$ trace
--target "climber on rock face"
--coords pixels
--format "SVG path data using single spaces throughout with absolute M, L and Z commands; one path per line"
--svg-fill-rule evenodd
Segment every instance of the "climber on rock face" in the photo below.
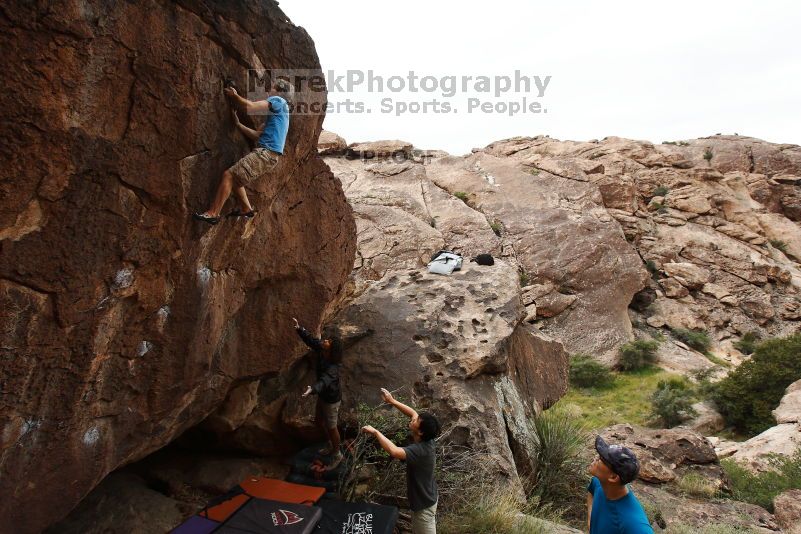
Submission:
M 338 336 L 329 336 L 324 339 L 314 337 L 293 318 L 294 328 L 306 345 L 316 353 L 316 375 L 317 381 L 312 385 L 307 387 L 302 395 L 304 397 L 314 394 L 318 395 L 315 412 L 315 422 L 328 438 L 329 448 L 318 451 L 322 455 L 331 459 L 325 463 L 325 469 L 333 469 L 344 459 L 340 450 L 341 440 L 337 425 L 339 408 L 341 403 L 340 370 L 343 355 L 342 342 Z
M 438 497 L 438 490 L 434 474 L 436 462 L 435 440 L 440 431 L 440 424 L 434 415 L 426 412 L 417 413 L 414 409 L 396 400 L 388 390 L 381 388 L 382 400 L 397 409 L 410 418 L 409 426 L 414 444 L 406 447 L 399 447 L 371 425 L 363 426 L 362 431 L 375 437 L 380 445 L 390 456 L 406 462 L 408 500 L 412 511 L 412 534 L 436 534 L 436 513 Z
M 292 100 L 293 86 L 285 80 L 279 79 L 274 83 L 267 99 L 254 102 L 241 97 L 232 86 L 224 87 L 224 92 L 234 106 L 231 112 L 235 126 L 251 141 L 256 143 L 256 148 L 224 172 L 211 205 L 205 212 L 193 214 L 193 218 L 210 224 L 217 224 L 220 220 L 221 210 L 233 190 L 240 205 L 229 213 L 227 217 L 239 217 L 252 218 L 256 212 L 250 204 L 245 187 L 266 174 L 274 171 L 283 152 L 290 121 L 288 100 Z M 258 132 L 242 124 L 237 117 L 236 107 L 248 114 L 267 114 L 262 130 Z

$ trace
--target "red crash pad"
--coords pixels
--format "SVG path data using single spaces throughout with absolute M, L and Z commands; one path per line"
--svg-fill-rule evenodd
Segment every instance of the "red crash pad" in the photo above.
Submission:
M 239 484 L 247 494 L 261 499 L 278 501 L 287 503 L 304 504 L 310 505 L 315 503 L 326 493 L 324 488 L 296 484 L 280 480 L 261 477 L 250 477 Z

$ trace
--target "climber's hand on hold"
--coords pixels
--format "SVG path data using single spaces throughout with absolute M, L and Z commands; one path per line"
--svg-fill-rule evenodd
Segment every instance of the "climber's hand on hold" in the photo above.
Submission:
M 240 123 L 238 117 L 237 113 L 235 109 L 231 109 L 231 114 L 234 125 L 238 125 Z
M 392 395 L 387 389 L 381 387 L 382 401 L 388 404 L 393 404 L 394 399 Z
M 307 387 L 303 394 L 302 395 L 304 398 L 310 395 L 312 391 L 312 387 L 311 386 L 307 386 Z
M 362 432 L 367 434 L 374 435 L 375 435 L 377 431 L 374 427 L 370 425 L 367 425 L 362 427 Z
M 224 94 L 228 97 L 231 98 L 235 97 L 238 94 L 235 88 L 231 86 L 228 86 L 223 89 Z
M 294 328 L 297 329 L 301 328 L 300 327 L 299 323 L 297 319 L 293 317 L 292 319 Z

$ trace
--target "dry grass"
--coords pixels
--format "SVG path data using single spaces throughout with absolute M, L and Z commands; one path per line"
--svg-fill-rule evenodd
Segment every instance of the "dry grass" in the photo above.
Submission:
M 677 480 L 677 487 L 684 493 L 688 495 L 710 499 L 714 497 L 718 494 L 718 487 L 714 482 L 696 473 L 687 473 Z

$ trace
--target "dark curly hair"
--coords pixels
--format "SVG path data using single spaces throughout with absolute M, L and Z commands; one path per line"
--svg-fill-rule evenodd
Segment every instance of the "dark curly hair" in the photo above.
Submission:
M 418 412 L 419 424 L 419 430 L 423 441 L 429 441 L 438 437 L 441 429 L 440 423 L 433 414 L 426 412 Z

